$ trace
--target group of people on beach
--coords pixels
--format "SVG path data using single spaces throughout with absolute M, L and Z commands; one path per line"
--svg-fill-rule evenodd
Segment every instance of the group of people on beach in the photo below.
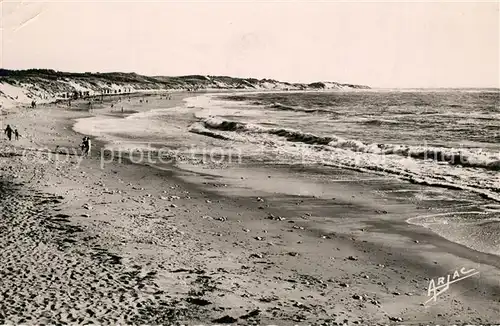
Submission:
M 19 140 L 20 135 L 17 129 L 18 128 L 12 129 L 12 127 L 8 124 L 4 132 L 7 136 L 8 140 L 11 141 L 12 139 L 12 135 L 14 135 L 15 139 L 15 140 Z
M 85 136 L 84 138 L 83 136 L 82 144 L 81 142 L 80 147 L 82 151 L 82 156 L 87 156 L 90 154 L 91 146 L 91 141 L 89 137 Z M 7 136 L 8 140 L 11 141 L 13 136 L 14 136 L 15 140 L 19 140 L 20 135 L 16 127 L 14 130 L 9 124 L 5 128 L 4 132 Z

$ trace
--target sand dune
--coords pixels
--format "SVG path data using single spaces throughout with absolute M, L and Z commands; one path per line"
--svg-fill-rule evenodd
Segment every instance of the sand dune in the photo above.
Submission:
M 160 76 L 144 76 L 133 73 L 74 73 L 58 72 L 51 70 L 36 69 L 16 71 L 0 69 L 0 109 L 5 110 L 10 109 L 18 105 L 30 105 L 33 100 L 39 103 L 45 103 L 74 98 L 99 97 L 115 95 L 122 95 L 136 93 L 156 93 L 177 90 L 227 90 L 231 89 L 248 90 L 313 90 L 369 88 L 366 86 L 344 84 L 333 82 L 304 84 L 283 82 L 269 79 L 239 78 L 223 76 L 208 76 L 198 75 L 174 77 Z

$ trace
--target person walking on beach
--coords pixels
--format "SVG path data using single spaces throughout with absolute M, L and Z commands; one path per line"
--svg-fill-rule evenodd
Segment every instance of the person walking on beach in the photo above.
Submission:
M 86 156 L 90 155 L 91 145 L 91 141 L 89 137 L 87 137 L 86 148 Z
M 11 125 L 7 125 L 6 130 L 5 128 L 4 132 L 7 136 L 9 140 L 10 142 L 11 140 L 13 131 L 11 127 L 9 126 Z
M 82 152 L 82 156 L 84 152 L 85 152 L 86 144 L 86 137 L 83 137 L 81 144 L 80 143 L 80 148 Z
M 14 131 L 15 139 L 17 142 L 19 139 L 19 133 L 17 129 L 17 127 Z
M 86 136 L 87 137 L 83 137 L 83 140 L 81 145 L 80 146 L 82 150 L 82 156 L 88 156 L 90 152 L 91 147 L 91 143 L 90 138 Z

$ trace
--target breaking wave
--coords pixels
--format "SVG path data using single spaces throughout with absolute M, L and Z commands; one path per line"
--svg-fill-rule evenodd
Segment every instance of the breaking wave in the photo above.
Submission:
M 281 128 L 268 128 L 253 124 L 227 120 L 218 118 L 206 118 L 201 121 L 202 125 L 207 129 L 226 131 L 252 133 L 265 133 L 281 137 L 291 142 L 298 142 L 310 145 L 324 145 L 335 148 L 339 148 L 361 153 L 366 153 L 384 155 L 397 155 L 422 160 L 431 160 L 465 167 L 480 168 L 495 171 L 500 171 L 500 153 L 495 157 L 493 153 L 483 152 L 479 150 L 475 152 L 469 149 L 460 149 L 440 147 L 416 146 L 376 143 L 367 144 L 355 139 L 347 139 L 335 135 L 325 136 L 320 136 L 296 130 Z

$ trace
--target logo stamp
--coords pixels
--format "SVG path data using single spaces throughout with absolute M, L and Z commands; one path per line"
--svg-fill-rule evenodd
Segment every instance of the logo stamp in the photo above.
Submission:
M 437 297 L 445 292 L 450 289 L 450 284 L 452 284 L 465 279 L 473 276 L 479 274 L 479 270 L 473 269 L 466 270 L 464 267 L 459 270 L 455 270 L 453 274 L 449 274 L 445 277 L 439 277 L 436 281 L 433 279 L 430 280 L 428 288 L 428 294 L 431 298 L 424 303 L 425 305 L 432 301 L 437 302 Z

